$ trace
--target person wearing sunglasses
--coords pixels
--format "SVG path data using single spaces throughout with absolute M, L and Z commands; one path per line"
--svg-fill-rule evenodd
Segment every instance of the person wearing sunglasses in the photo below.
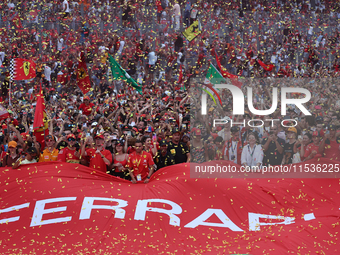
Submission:
M 54 136 L 50 135 L 47 135 L 45 138 L 45 144 L 46 146 L 42 153 L 41 153 L 39 158 L 39 162 L 46 162 L 53 161 L 57 161 L 58 159 L 59 150 L 57 149 L 56 148 L 56 142 Z
M 80 159 L 80 153 L 76 146 L 76 138 L 74 134 L 69 134 L 66 139 L 68 146 L 59 151 L 58 157 L 58 161 L 70 163 L 78 163 L 79 165 Z

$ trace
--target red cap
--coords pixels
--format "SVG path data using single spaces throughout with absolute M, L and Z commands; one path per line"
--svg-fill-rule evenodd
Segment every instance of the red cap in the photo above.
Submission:
M 312 134 L 312 136 L 318 136 L 318 131 L 314 131 Z
M 82 99 L 85 100 L 90 100 L 90 97 L 88 96 L 86 96 Z
M 19 120 L 15 119 L 12 121 L 12 123 L 15 127 L 19 125 L 18 121 Z
M 73 134 L 69 134 L 68 136 L 67 134 L 67 139 L 72 138 L 76 139 L 75 135 Z
M 25 141 L 29 135 L 28 133 L 21 133 L 22 139 Z
M 195 129 L 194 134 L 197 136 L 201 135 L 201 130 L 199 129 Z
M 212 136 L 215 141 L 216 137 L 218 137 L 218 134 L 216 133 L 211 133 Z
M 99 134 L 95 136 L 95 139 L 104 139 L 104 136 L 101 134 Z

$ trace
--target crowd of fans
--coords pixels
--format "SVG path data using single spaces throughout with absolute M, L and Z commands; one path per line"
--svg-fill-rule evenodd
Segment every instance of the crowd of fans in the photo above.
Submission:
M 2 128 L 0 137 L 2 166 L 17 168 L 24 164 L 51 161 L 60 161 L 84 165 L 135 182 L 148 182 L 153 172 L 170 165 L 188 162 L 203 162 L 213 160 L 229 160 L 241 165 L 258 166 L 296 163 L 320 156 L 340 161 L 339 114 L 340 105 L 338 77 L 339 73 L 339 33 L 337 29 L 340 10 L 338 1 L 317 1 L 315 6 L 308 1 L 160 1 L 44 1 L 6 1 L 0 7 L 2 29 L 0 33 L 1 101 L 11 116 L 2 120 Z M 219 91 L 224 106 L 212 105 L 211 99 L 208 115 L 200 115 L 201 84 L 198 79 L 205 76 L 209 63 L 216 63 L 214 52 L 226 72 L 239 76 L 238 81 L 254 89 L 254 106 L 260 109 L 270 109 L 272 100 L 271 87 L 293 86 L 307 88 L 313 97 L 306 105 L 313 116 L 306 116 L 297 108 L 290 106 L 288 116 L 280 116 L 280 108 L 267 118 L 283 120 L 284 125 L 264 121 L 264 127 L 230 126 L 230 119 L 239 121 L 262 118 L 246 111 L 244 116 L 233 116 L 232 111 L 233 100 L 228 90 Z M 21 82 L 9 80 L 9 66 L 11 58 L 24 58 L 36 62 L 36 78 Z M 143 87 L 143 93 L 139 94 L 123 80 L 113 80 L 108 62 L 108 54 L 114 56 L 131 77 Z M 88 71 L 93 89 L 85 96 L 77 86 L 77 67 L 81 52 L 85 53 Z M 36 99 L 41 84 L 45 102 L 46 126 L 40 130 L 33 129 Z M 198 19 L 202 25 L 202 33 L 190 42 L 180 33 Z M 313 32 L 325 16 L 335 29 L 329 34 Z M 275 34 L 272 30 L 264 31 L 260 26 L 266 22 L 281 23 L 281 34 Z M 334 57 L 329 65 L 320 57 L 327 49 Z M 292 18 L 298 12 L 309 21 L 296 24 Z M 152 19 L 154 23 L 146 33 L 140 25 Z M 229 123 L 214 127 L 213 119 L 223 119 Z M 38 29 L 41 22 L 50 24 L 48 28 Z M 223 26 L 225 34 L 214 33 L 215 29 L 220 32 Z M 291 126 L 293 118 L 298 125 Z M 233 23 L 237 19 L 238 30 Z M 81 24 L 76 29 L 75 22 Z M 303 58 L 297 60 L 299 53 Z

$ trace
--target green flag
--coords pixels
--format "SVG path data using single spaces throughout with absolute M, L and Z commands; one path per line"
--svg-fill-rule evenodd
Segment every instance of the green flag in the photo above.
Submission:
M 109 53 L 109 60 L 113 78 L 115 80 L 123 80 L 125 81 L 138 91 L 141 95 L 142 93 L 142 86 L 139 84 L 132 78 L 130 76 L 116 61 Z
M 204 83 L 207 84 L 212 84 L 214 87 L 214 84 L 225 84 L 226 82 L 222 75 L 217 69 L 215 66 L 210 63 L 209 69 L 208 69 L 206 77 Z

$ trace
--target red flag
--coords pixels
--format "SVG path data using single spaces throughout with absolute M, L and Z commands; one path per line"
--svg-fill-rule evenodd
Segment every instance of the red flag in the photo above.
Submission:
M 274 66 L 273 64 L 266 65 L 268 64 L 263 63 L 262 61 L 258 59 L 257 62 L 258 60 L 258 62 L 265 71 L 273 71 L 271 70 L 275 67 Z
M 9 117 L 9 113 L 8 112 L 4 107 L 0 105 L 0 121 L 4 119 L 7 119 Z
M 22 24 L 18 13 L 12 20 L 12 21 L 17 29 L 22 29 L 22 27 L 23 29 Z
M 180 86 L 183 81 L 183 72 L 182 65 L 180 65 L 180 69 L 178 83 Z
M 41 86 L 40 84 L 40 91 L 37 95 L 37 99 L 35 111 L 34 121 L 33 125 L 33 129 L 38 129 L 42 127 L 44 127 L 45 123 L 44 122 L 44 117 L 45 105 L 43 93 Z
M 237 88 L 241 88 L 242 84 L 243 83 L 238 80 L 239 76 L 228 73 L 230 72 L 225 71 L 220 62 L 219 57 L 218 57 L 216 52 L 214 48 L 212 50 L 213 55 L 214 53 L 217 63 L 218 66 L 221 71 L 222 76 L 225 78 L 229 78 L 231 82 L 233 85 L 239 87 Z
M 90 80 L 87 69 L 84 52 L 81 53 L 81 58 L 78 65 L 77 72 L 77 84 L 80 89 L 84 95 L 88 93 L 91 89 L 91 85 Z
M 27 80 L 36 77 L 36 65 L 33 61 L 25 59 L 19 58 L 15 58 L 14 61 L 13 72 L 14 70 L 13 79 L 14 80 Z

